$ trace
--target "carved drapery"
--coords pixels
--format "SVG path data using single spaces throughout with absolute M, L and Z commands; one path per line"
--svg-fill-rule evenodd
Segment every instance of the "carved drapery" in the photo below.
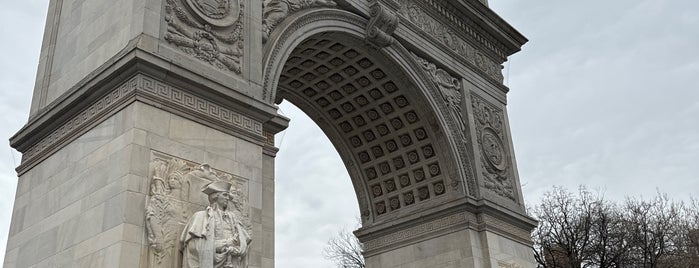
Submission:
M 263 0 L 263 19 L 262 23 L 263 37 L 263 42 L 266 42 L 273 29 L 284 19 L 294 13 L 304 9 L 318 7 L 335 7 L 336 3 L 331 0 Z
M 510 168 L 511 168 L 508 151 L 504 141 L 505 135 L 503 113 L 500 109 L 487 102 L 476 94 L 471 94 L 473 112 L 476 125 L 476 136 L 478 145 L 480 149 L 480 159 L 482 170 L 484 188 L 493 192 L 500 196 L 516 201 L 514 184 L 511 175 Z
M 367 36 L 366 38 L 369 43 L 380 48 L 388 46 L 396 40 L 391 36 L 398 26 L 399 22 L 399 18 L 396 13 L 385 6 L 378 1 L 374 0 L 370 7 L 370 19 L 367 26 Z
M 242 59 L 244 54 L 243 17 L 244 6 L 240 0 L 166 0 L 165 13 L 165 20 L 167 24 L 167 30 L 163 38 L 187 54 L 206 62 L 220 69 L 231 71 L 237 74 L 242 74 Z
M 149 247 L 148 252 L 148 267 L 168 268 L 173 267 L 181 267 L 181 261 L 179 239 L 183 229 L 192 213 L 206 207 L 208 203 L 205 197 L 200 191 L 201 186 L 213 181 L 226 181 L 233 185 L 230 195 L 235 214 L 241 218 L 248 232 L 252 235 L 252 227 L 249 215 L 248 199 L 244 180 L 222 172 L 214 170 L 207 164 L 200 165 L 162 154 L 154 152 L 149 171 L 150 183 L 150 195 L 146 209 L 146 223 L 147 239 Z

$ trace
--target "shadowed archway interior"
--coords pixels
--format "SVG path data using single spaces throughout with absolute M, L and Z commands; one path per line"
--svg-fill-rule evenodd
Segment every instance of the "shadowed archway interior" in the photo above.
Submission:
M 363 41 L 338 33 L 324 33 L 309 38 L 296 47 L 289 57 L 280 76 L 278 100 L 285 99 L 297 106 L 316 122 L 330 139 L 343 159 L 352 179 L 360 206 L 362 221 L 365 225 L 400 216 L 405 212 L 420 210 L 426 203 L 444 196 L 448 192 L 444 171 L 444 156 L 434 141 L 435 131 L 439 131 L 434 117 L 429 115 L 426 105 L 418 105 L 422 102 L 417 91 L 407 79 L 402 78 L 399 70 L 381 64 L 391 62 Z

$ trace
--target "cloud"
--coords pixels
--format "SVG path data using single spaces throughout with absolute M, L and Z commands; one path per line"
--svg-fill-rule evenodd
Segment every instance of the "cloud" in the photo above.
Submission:
M 551 185 L 562 185 L 572 189 L 582 184 L 605 191 L 608 197 L 618 199 L 626 195 L 655 195 L 656 187 L 676 198 L 685 199 L 699 188 L 699 176 L 694 169 L 699 158 L 699 85 L 696 81 L 699 73 L 699 34 L 699 1 L 620 0 L 616 1 L 507 1 L 491 0 L 490 5 L 502 17 L 531 40 L 520 52 L 511 57 L 506 67 L 507 83 L 511 90 L 508 97 L 508 111 L 520 176 L 526 200 L 535 203 Z M 281 150 L 277 158 L 276 187 L 276 254 L 278 267 L 331 267 L 330 263 L 322 259 L 320 252 L 329 238 L 342 228 L 356 228 L 357 203 L 348 174 L 330 142 L 315 124 L 296 108 L 283 103 L 282 111 L 292 119 L 290 128 L 277 137 Z M 48 1 L 28 0 L 6 2 L 0 12 L 0 34 L 5 39 L 0 44 L 0 134 L 7 139 L 26 123 L 39 55 Z M 4 259 L 5 245 L 17 179 L 14 169 L 20 157 L 6 145 L 0 152 L 0 259 Z

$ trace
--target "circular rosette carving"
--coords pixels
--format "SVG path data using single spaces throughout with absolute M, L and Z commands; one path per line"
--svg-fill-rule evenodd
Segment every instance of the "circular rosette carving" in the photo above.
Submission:
M 507 164 L 504 147 L 501 139 L 493 129 L 489 128 L 485 128 L 482 135 L 482 151 L 487 163 L 493 168 L 497 170 L 502 171 L 507 168 Z
M 185 1 L 193 12 L 204 22 L 213 26 L 222 27 L 232 26 L 238 20 L 240 12 L 240 5 L 239 0 L 185 0 Z

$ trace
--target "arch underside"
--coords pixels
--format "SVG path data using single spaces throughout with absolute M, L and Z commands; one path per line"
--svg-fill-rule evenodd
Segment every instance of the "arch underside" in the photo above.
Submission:
M 388 59 L 356 37 L 338 32 L 330 32 L 311 36 L 297 46 L 289 56 L 279 77 L 277 99 L 286 99 L 301 109 L 319 125 L 333 143 L 344 161 L 352 179 L 359 202 L 363 223 L 377 222 L 423 208 L 431 207 L 432 203 L 447 199 L 449 189 L 446 169 L 449 161 L 449 149 L 441 147 L 436 133 L 441 132 L 434 113 L 420 93 Z

